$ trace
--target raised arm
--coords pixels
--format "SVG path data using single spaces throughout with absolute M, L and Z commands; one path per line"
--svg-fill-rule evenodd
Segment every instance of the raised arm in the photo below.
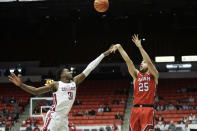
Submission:
M 132 61 L 124 50 L 120 44 L 115 44 L 117 45 L 114 45 L 113 49 L 114 51 L 118 49 L 118 50 L 120 53 L 122 57 L 126 63 L 130 74 L 133 78 L 135 80 L 137 77 L 138 72 L 139 72 L 135 67 L 135 66 Z
M 83 72 L 75 77 L 74 76 L 74 81 L 77 85 L 84 81 L 85 78 L 95 69 L 102 60 L 103 58 L 109 55 L 112 51 L 111 47 L 110 49 L 109 49 L 103 53 L 90 63 Z
M 149 56 L 143 48 L 141 44 L 141 40 L 139 40 L 138 35 L 133 35 L 132 38 L 132 40 L 136 45 L 139 49 L 143 58 L 146 62 L 148 66 L 148 68 L 150 72 L 155 78 L 156 82 L 159 76 L 159 74 L 156 68 L 152 62 Z
M 52 91 L 56 89 L 56 84 L 58 83 L 54 82 L 45 86 L 39 87 L 38 88 L 31 86 L 27 85 L 23 83 L 22 82 L 20 77 L 15 75 L 13 72 L 10 76 L 8 76 L 10 81 L 13 83 L 17 86 L 29 93 L 30 93 L 34 95 L 42 94 L 47 92 Z

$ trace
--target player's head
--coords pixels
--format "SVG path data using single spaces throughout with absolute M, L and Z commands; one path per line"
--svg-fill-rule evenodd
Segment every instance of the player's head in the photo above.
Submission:
M 143 60 L 140 65 L 140 72 L 142 73 L 146 73 L 148 70 L 148 66 L 145 60 Z
M 62 67 L 59 69 L 58 70 L 56 74 L 56 76 L 58 81 L 61 80 L 72 80 L 73 78 L 72 74 L 70 70 L 64 67 Z
M 146 61 L 144 60 L 143 60 L 140 65 L 140 72 L 142 73 L 146 73 L 148 70 L 148 65 Z M 152 59 L 151 61 L 156 68 L 156 65 L 154 61 Z

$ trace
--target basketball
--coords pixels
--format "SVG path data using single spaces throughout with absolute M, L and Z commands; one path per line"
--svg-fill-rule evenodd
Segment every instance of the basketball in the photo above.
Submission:
M 109 7 L 109 3 L 108 0 L 95 0 L 94 3 L 94 7 L 96 11 L 101 12 L 106 12 L 107 11 Z

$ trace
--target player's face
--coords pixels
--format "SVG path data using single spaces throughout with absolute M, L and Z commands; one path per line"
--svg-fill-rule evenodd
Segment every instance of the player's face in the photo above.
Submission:
M 72 80 L 73 78 L 71 71 L 67 69 L 64 69 L 61 75 L 61 77 L 69 80 Z
M 140 72 L 144 73 L 148 70 L 148 66 L 146 62 L 143 60 L 140 65 Z

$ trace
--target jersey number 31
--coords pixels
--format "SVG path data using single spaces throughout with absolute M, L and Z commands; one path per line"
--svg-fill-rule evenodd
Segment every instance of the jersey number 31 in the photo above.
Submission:
M 148 82 L 144 82 L 146 83 L 139 83 L 139 91 L 143 92 L 144 91 L 149 91 Z

